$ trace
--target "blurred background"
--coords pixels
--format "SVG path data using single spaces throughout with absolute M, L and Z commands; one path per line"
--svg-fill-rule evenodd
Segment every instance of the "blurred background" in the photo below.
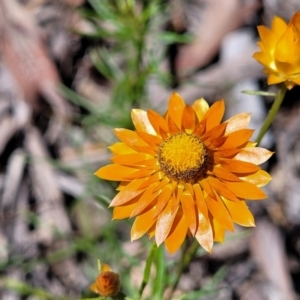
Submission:
M 74 299 L 93 296 L 88 287 L 98 275 L 97 259 L 110 264 L 113 270 L 120 273 L 123 292 L 134 298 L 142 279 L 145 262 L 151 242 L 145 237 L 130 243 L 131 220 L 111 221 L 111 210 L 107 208 L 115 193 L 116 183 L 102 181 L 92 174 L 100 167 L 108 162 L 110 155 L 106 147 L 115 140 L 112 129 L 116 127 L 132 128 L 130 108 L 152 108 L 163 113 L 170 94 L 175 90 L 189 103 L 203 96 L 210 104 L 221 98 L 225 98 L 227 118 L 240 112 L 252 112 L 251 128 L 259 129 L 272 103 L 273 98 L 245 95 L 242 90 L 276 91 L 276 87 L 268 87 L 260 65 L 252 58 L 258 38 L 256 26 L 262 24 L 270 26 L 272 18 L 277 15 L 288 21 L 294 12 L 300 9 L 299 0 L 168 0 L 0 0 L 0 300 Z M 261 146 L 277 152 L 264 167 L 271 173 L 273 180 L 266 188 L 269 198 L 264 201 L 248 203 L 256 218 L 256 229 L 237 228 L 235 234 L 228 234 L 224 245 L 217 244 L 210 255 L 199 249 L 195 258 L 185 270 L 172 299 L 196 299 L 287 300 L 300 299 L 300 88 L 296 87 L 288 92 L 282 107 Z M 164 280 L 173 281 L 172 272 L 178 262 L 178 254 L 170 257 L 166 252 L 168 276 Z M 144 293 L 146 298 L 156 287 L 150 285 Z

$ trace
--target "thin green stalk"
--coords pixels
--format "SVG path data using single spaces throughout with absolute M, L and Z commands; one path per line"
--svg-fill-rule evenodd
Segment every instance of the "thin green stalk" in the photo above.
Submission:
M 176 277 L 173 284 L 172 283 L 171 291 L 168 297 L 168 299 L 171 299 L 173 294 L 174 293 L 176 289 L 182 274 L 183 270 L 189 265 L 191 261 L 194 257 L 196 253 L 199 246 L 198 240 L 194 239 L 193 242 L 187 250 L 185 249 L 182 250 L 182 254 L 181 259 L 178 266 L 176 273 Z
M 145 67 L 143 63 L 143 55 L 145 55 L 145 50 L 147 33 L 150 21 L 149 19 L 148 19 L 144 21 L 138 17 L 140 16 L 135 15 L 137 23 L 138 23 L 139 30 L 138 39 L 136 47 L 135 71 L 135 73 L 134 84 L 132 88 L 135 95 L 134 96 L 132 102 L 132 106 L 136 106 L 136 105 L 140 106 L 141 102 L 140 104 L 141 99 L 145 96 L 145 80 L 141 81 L 141 77 L 144 77 L 145 69 Z M 147 10 L 149 4 L 145 3 L 143 10 Z
M 261 128 L 257 138 L 256 141 L 258 146 L 265 134 L 269 128 L 275 117 L 280 107 L 286 93 L 287 89 L 285 85 L 283 84 L 282 84 L 277 94 L 276 95 L 274 102 Z
M 143 292 L 149 280 L 150 274 L 151 266 L 153 259 L 155 253 L 157 249 L 157 247 L 155 243 L 154 242 L 150 251 L 146 261 L 146 265 L 144 271 L 143 279 L 139 290 L 139 299 L 141 299 Z

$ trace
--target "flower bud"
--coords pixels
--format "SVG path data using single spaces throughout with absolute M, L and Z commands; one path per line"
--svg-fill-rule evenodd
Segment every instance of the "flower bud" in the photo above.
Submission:
M 112 271 L 109 265 L 105 264 L 101 265 L 101 269 L 100 273 L 93 284 L 90 287 L 91 290 L 96 293 L 100 295 L 100 296 L 107 297 L 115 295 L 119 292 L 120 288 L 120 283 L 119 274 Z

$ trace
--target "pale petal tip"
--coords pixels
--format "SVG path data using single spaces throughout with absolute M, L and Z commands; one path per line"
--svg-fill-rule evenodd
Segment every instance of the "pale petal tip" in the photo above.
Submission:
M 131 232 L 131 242 L 132 242 L 140 238 L 140 235 L 136 234 L 138 233 Z
M 202 245 L 201 245 L 205 251 L 206 251 L 210 254 L 212 254 L 213 244 L 213 243 L 210 245 L 205 247 Z
M 249 223 L 249 227 L 256 227 L 255 221 L 253 220 L 252 219 Z

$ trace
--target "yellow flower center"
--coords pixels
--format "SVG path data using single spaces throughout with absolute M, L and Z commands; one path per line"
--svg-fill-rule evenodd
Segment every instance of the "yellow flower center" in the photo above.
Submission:
M 207 160 L 207 150 L 204 143 L 196 136 L 192 134 L 184 133 L 173 135 L 168 138 L 159 146 L 158 155 L 158 161 L 162 170 L 168 177 L 177 181 L 191 182 L 192 183 L 197 181 L 203 174 L 207 168 L 206 164 Z

